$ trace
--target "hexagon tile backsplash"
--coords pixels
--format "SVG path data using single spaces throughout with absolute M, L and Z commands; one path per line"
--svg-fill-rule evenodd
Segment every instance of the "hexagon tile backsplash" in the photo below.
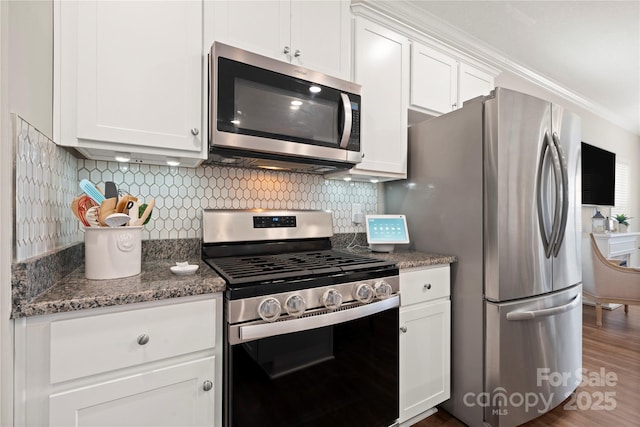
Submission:
M 225 167 L 207 165 L 196 168 L 169 167 L 76 159 L 36 130 L 18 116 L 15 128 L 16 158 L 16 213 L 33 211 L 28 222 L 16 221 L 16 259 L 20 260 L 83 240 L 83 234 L 69 208 L 72 198 L 81 193 L 78 186 L 79 181 L 86 178 L 104 189 L 105 181 L 113 181 L 124 190 L 144 201 L 154 198 L 155 202 L 152 218 L 143 231 L 143 239 L 201 238 L 201 213 L 203 208 L 228 209 L 320 209 L 333 211 L 334 233 L 363 232 L 362 226 L 354 226 L 351 221 L 351 207 L 353 203 L 362 204 L 365 213 L 376 213 L 378 209 L 378 190 L 376 184 L 325 179 L 318 175 Z

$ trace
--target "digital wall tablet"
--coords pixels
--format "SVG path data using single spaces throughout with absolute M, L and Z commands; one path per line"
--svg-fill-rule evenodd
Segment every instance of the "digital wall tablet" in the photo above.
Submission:
M 395 244 L 409 244 L 409 238 L 405 215 L 366 215 L 365 218 L 367 240 L 372 251 L 381 252 L 393 252 Z

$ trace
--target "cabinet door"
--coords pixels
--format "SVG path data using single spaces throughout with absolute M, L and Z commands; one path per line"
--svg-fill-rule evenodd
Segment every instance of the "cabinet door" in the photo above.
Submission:
M 285 53 L 285 46 L 291 49 L 290 38 L 291 2 L 287 0 L 270 0 L 266 1 L 213 1 L 214 31 L 215 40 L 236 47 L 273 58 L 289 62 L 290 56 Z
M 214 393 L 213 388 L 206 390 L 205 382 L 210 381 L 213 385 L 214 377 L 214 356 L 195 361 L 160 369 L 153 370 L 115 380 L 51 395 L 49 401 L 49 426 L 75 426 L 79 427 L 118 426 L 146 426 L 150 427 L 171 426 L 177 427 L 214 425 Z
M 458 64 L 456 60 L 436 50 L 413 41 L 411 49 L 411 105 L 441 114 L 449 112 L 456 108 L 458 96 Z
M 361 140 L 362 151 L 365 156 L 362 162 L 355 167 L 357 170 L 387 173 L 402 174 L 406 176 L 407 154 L 407 117 L 409 73 L 409 43 L 408 39 L 377 24 L 358 17 L 356 21 L 355 50 L 355 82 L 362 85 Z
M 492 76 L 475 68 L 463 63 L 459 64 L 459 73 L 458 106 L 461 107 L 464 101 L 483 95 L 488 95 L 494 88 L 494 80 Z
M 318 71 L 344 79 L 350 80 L 350 50 L 351 40 L 350 25 L 351 19 L 349 1 L 339 0 L 325 0 L 321 1 L 292 1 L 291 6 L 291 58 L 293 63 Z
M 75 49 L 77 57 L 77 138 L 94 141 L 104 141 L 142 146 L 197 151 L 201 151 L 202 121 L 201 111 L 202 83 L 202 4 L 198 2 L 125 2 L 88 1 L 84 2 L 61 2 L 62 26 L 69 25 L 68 32 L 75 33 L 75 44 L 62 44 L 62 56 Z M 74 8 L 78 8 L 75 22 L 66 20 L 74 17 Z M 71 39 L 63 37 L 63 43 Z
M 410 419 L 432 408 L 450 397 L 450 325 L 451 313 L 449 299 L 438 302 L 413 305 L 407 308 L 400 308 L 400 327 L 403 332 L 400 337 L 400 423 Z

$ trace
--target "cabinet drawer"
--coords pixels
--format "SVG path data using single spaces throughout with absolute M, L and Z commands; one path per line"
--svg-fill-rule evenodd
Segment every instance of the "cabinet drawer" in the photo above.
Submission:
M 436 299 L 449 296 L 450 294 L 450 268 L 448 265 L 444 267 L 441 266 L 423 269 L 401 270 L 400 277 L 401 306 L 406 306 L 412 304 Z
M 80 318 L 53 322 L 50 331 L 51 336 L 50 349 L 50 381 L 54 383 L 149 362 L 215 347 L 215 300 L 206 300 Z M 146 344 L 143 335 L 148 338 Z
M 635 236 L 634 238 L 619 240 L 618 239 L 614 240 L 612 239 L 609 243 L 609 254 L 612 256 L 631 253 L 635 250 L 636 242 Z

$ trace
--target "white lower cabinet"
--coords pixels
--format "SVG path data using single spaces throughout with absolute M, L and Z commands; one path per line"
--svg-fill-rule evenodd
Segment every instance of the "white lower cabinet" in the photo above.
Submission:
M 177 427 L 198 426 L 213 426 L 214 404 L 213 380 L 215 376 L 215 357 L 209 357 L 127 376 L 110 381 L 106 381 L 87 387 L 82 387 L 51 395 L 49 401 L 49 426 L 75 426 L 79 427 L 116 426 L 173 426 Z
M 221 426 L 222 344 L 222 300 L 219 294 L 97 309 L 16 320 L 16 344 L 15 395 L 24 397 L 15 401 L 15 426 L 76 426 L 80 427 L 133 426 L 175 427 L 180 426 Z
M 451 315 L 450 294 L 450 266 L 432 267 L 400 270 L 400 288 L 401 292 L 400 325 L 400 410 L 399 419 L 401 426 L 410 426 L 434 412 L 433 408 L 450 397 Z

